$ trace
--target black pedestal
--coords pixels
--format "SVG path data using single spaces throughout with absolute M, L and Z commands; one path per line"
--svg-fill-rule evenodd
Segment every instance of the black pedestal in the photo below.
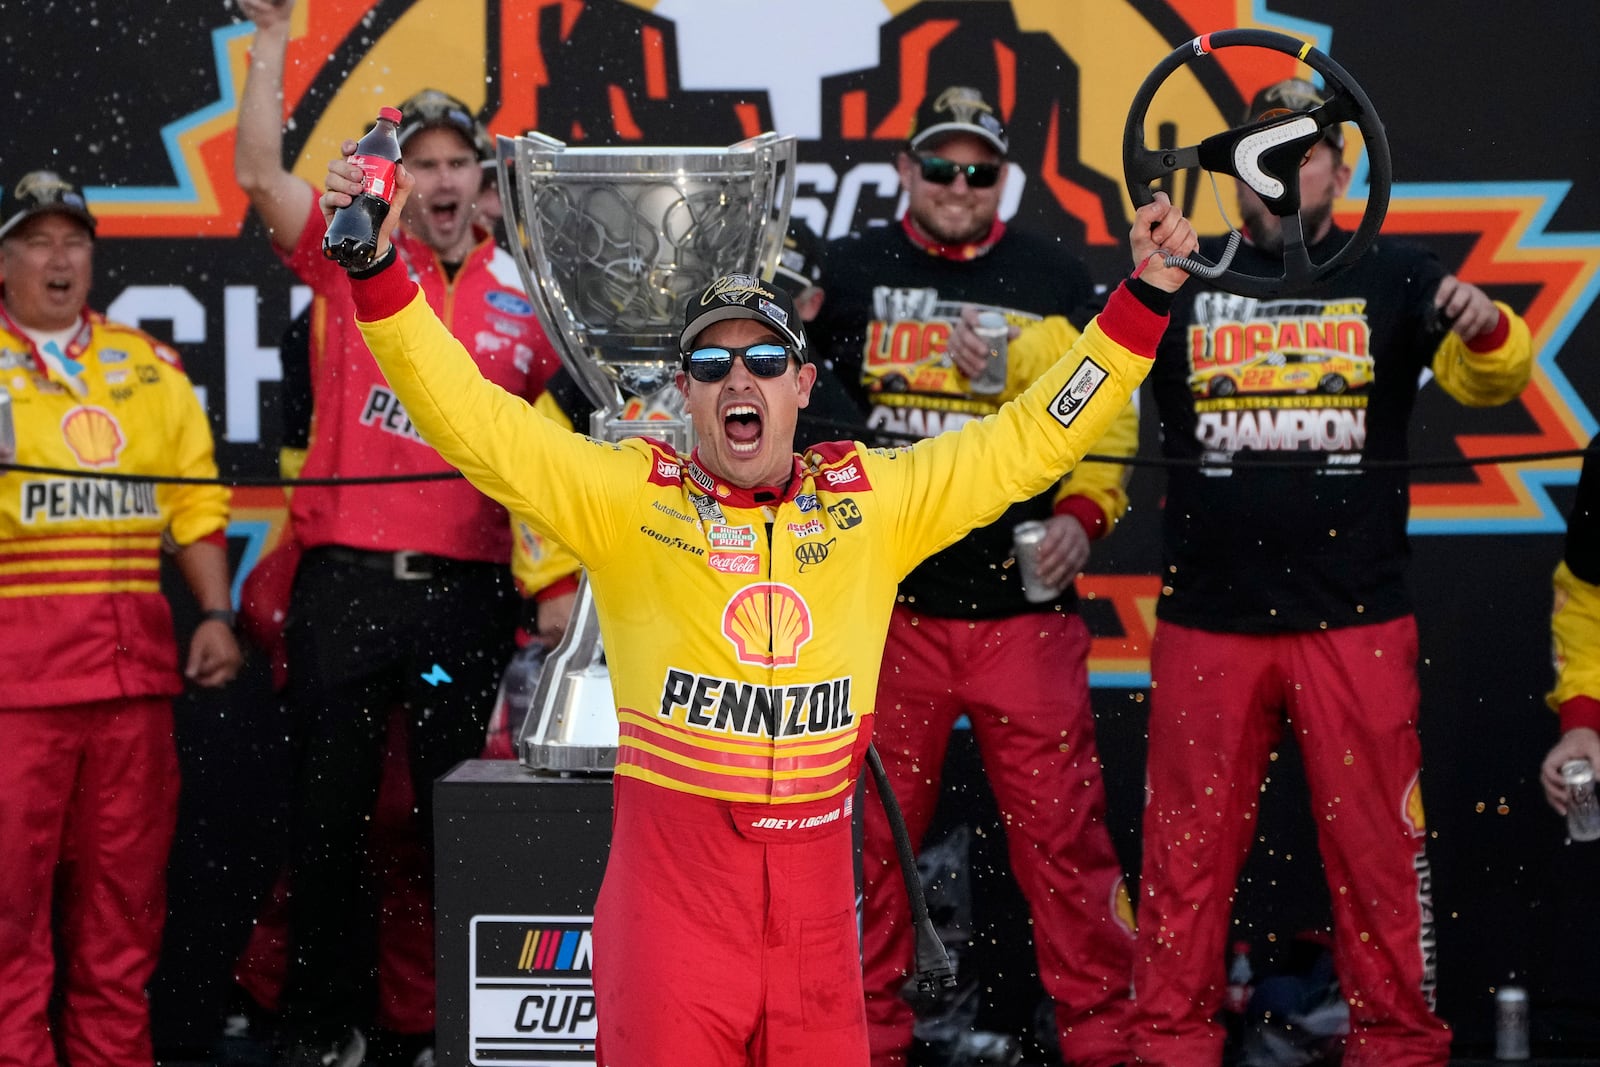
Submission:
M 612 802 L 611 777 L 549 778 L 532 775 L 514 761 L 466 761 L 435 785 L 436 866 L 435 879 L 437 985 L 436 1055 L 439 1067 L 592 1064 L 595 1027 L 590 942 L 593 909 L 609 849 Z

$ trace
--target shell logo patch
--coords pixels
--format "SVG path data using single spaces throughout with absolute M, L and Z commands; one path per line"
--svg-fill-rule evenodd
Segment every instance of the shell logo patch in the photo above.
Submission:
M 1124 879 L 1118 878 L 1112 890 L 1111 913 L 1114 920 L 1130 938 L 1136 937 L 1136 920 L 1135 911 Z
M 126 444 L 126 439 L 116 418 L 109 412 L 99 407 L 83 406 L 71 410 L 62 420 L 61 427 L 64 439 L 80 466 L 96 469 L 114 466 Z
M 1425 817 L 1421 795 L 1419 774 L 1414 774 L 1405 793 L 1402 815 L 1404 821 L 1413 837 L 1423 837 L 1426 832 Z
M 783 583 L 760 583 L 744 587 L 731 598 L 723 613 L 722 632 L 734 646 L 739 663 L 766 667 L 788 667 L 797 664 L 800 649 L 813 635 L 811 610 L 797 591 Z

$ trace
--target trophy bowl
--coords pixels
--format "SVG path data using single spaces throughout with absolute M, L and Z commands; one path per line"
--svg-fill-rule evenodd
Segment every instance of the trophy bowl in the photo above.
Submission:
M 722 275 L 741 272 L 770 277 L 780 252 L 795 190 L 796 140 L 768 132 L 728 147 L 573 147 L 538 133 L 497 139 L 499 179 L 507 237 L 523 281 L 543 328 L 566 368 L 595 407 L 588 433 L 607 442 L 642 435 L 664 440 L 684 455 L 694 448 L 692 430 L 675 383 L 684 310 L 689 300 Z M 609 773 L 615 766 L 618 726 L 598 623 L 584 578 L 566 635 L 547 660 L 519 733 L 518 750 L 522 764 L 539 773 Z

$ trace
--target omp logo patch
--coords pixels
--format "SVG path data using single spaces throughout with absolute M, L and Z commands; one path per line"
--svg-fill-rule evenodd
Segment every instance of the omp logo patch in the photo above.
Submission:
M 1064 426 L 1070 426 L 1099 388 L 1109 377 L 1108 372 L 1091 359 L 1085 358 L 1074 372 L 1067 383 L 1051 402 L 1050 413 Z

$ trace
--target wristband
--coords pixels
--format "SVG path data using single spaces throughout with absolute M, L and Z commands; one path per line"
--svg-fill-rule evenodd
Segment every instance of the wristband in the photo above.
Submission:
M 231 629 L 235 629 L 237 620 L 236 612 L 231 609 L 210 609 L 201 613 L 201 622 L 214 621 L 222 622 Z
M 381 272 L 393 263 L 397 257 L 397 247 L 391 240 L 390 246 L 384 255 L 380 257 L 367 267 L 361 269 L 348 272 L 349 277 L 355 279 L 366 279 L 374 276 Z

